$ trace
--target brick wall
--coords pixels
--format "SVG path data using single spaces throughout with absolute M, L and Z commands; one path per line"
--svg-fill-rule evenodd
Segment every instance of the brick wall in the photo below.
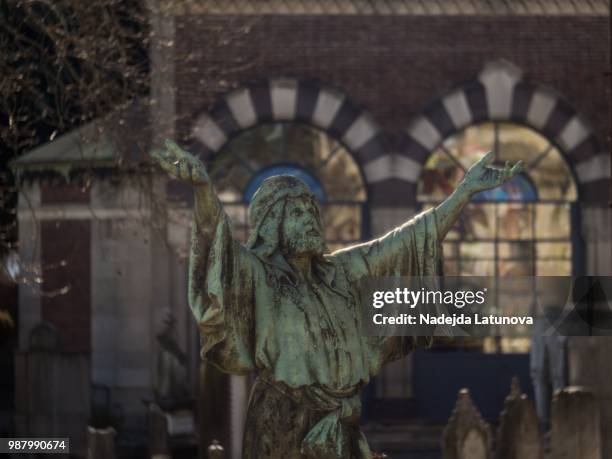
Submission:
M 60 335 L 60 347 L 62 352 L 89 352 L 91 348 L 91 258 L 90 244 L 91 223 L 87 220 L 47 220 L 41 222 L 41 260 L 43 280 L 41 302 L 41 319 L 50 322 L 57 327 Z
M 253 80 L 277 76 L 288 76 L 313 79 L 337 88 L 354 101 L 369 110 L 387 133 L 396 133 L 407 125 L 412 116 L 445 91 L 464 81 L 474 79 L 486 61 L 503 58 L 517 65 L 532 81 L 555 89 L 568 98 L 570 104 L 592 122 L 601 141 L 605 141 L 608 125 L 608 79 L 602 75 L 609 65 L 608 17 L 562 17 L 386 16 L 192 16 L 176 17 L 176 62 L 177 110 L 181 118 L 177 126 L 179 135 L 186 136 L 196 113 L 210 108 L 217 96 L 230 88 Z

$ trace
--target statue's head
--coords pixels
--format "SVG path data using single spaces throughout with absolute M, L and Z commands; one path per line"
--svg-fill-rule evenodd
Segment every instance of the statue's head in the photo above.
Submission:
M 302 255 L 319 256 L 326 252 L 327 248 L 324 241 L 320 213 L 315 197 L 306 184 L 298 178 L 288 175 L 277 175 L 266 179 L 255 193 L 249 207 L 249 216 L 251 232 L 247 246 L 262 256 L 267 257 L 271 256 L 276 250 L 280 250 L 284 255 Z

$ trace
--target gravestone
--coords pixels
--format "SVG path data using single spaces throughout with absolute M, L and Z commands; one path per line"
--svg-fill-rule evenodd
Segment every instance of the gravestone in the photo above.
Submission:
M 458 398 L 448 423 L 443 433 L 442 444 L 442 455 L 443 459 L 491 459 L 492 455 L 492 436 L 490 427 L 483 418 L 471 399 L 468 389 L 463 389 L 459 390 Z
M 219 443 L 217 440 L 213 440 L 211 445 L 207 448 L 207 453 L 208 459 L 224 459 L 224 449 Z
M 171 459 L 170 451 L 167 421 L 165 413 L 155 404 L 151 403 L 149 406 L 149 444 L 150 454 L 152 459 Z
M 539 420 L 531 402 L 522 391 L 517 377 L 515 376 L 512 381 L 510 394 L 506 398 L 504 408 L 500 417 L 500 425 L 497 434 L 497 455 L 499 459 L 544 459 L 544 453 L 541 433 L 539 427 Z
M 592 392 L 582 387 L 571 386 L 556 392 L 553 398 L 551 417 L 551 459 L 602 459 L 601 425 L 599 405 L 596 397 Z
M 87 434 L 87 459 L 115 459 L 115 439 L 116 433 L 114 429 L 110 427 L 102 429 L 97 429 L 92 427 L 88 427 Z

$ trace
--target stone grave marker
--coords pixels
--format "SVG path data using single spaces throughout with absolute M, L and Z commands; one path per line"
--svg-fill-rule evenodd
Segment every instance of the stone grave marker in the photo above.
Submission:
M 87 459 L 115 459 L 115 439 L 116 433 L 114 429 L 110 427 L 102 429 L 97 429 L 92 427 L 88 427 L 87 432 Z
M 167 421 L 165 413 L 155 404 L 149 404 L 149 442 L 150 454 L 152 459 L 171 459 Z
M 224 449 L 217 440 L 213 440 L 211 445 L 207 448 L 208 459 L 224 459 Z
M 601 425 L 599 404 L 594 393 L 584 387 L 570 386 L 556 392 L 553 398 L 551 413 L 551 459 L 602 459 Z
M 442 444 L 442 455 L 443 459 L 491 459 L 492 455 L 492 436 L 490 427 L 483 418 L 471 399 L 468 389 L 463 389 L 459 390 L 458 398 L 448 423 L 443 433 Z
M 541 433 L 539 427 L 539 420 L 532 403 L 522 391 L 518 378 L 515 376 L 512 381 L 510 394 L 506 398 L 504 408 L 500 417 L 500 425 L 497 434 L 497 455 L 499 459 L 544 459 L 544 453 Z

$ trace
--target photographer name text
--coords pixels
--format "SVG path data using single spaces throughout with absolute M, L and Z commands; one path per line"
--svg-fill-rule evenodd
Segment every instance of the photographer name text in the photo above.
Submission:
M 421 313 L 417 315 L 404 313 L 396 315 L 387 315 L 380 313 L 372 315 L 373 324 L 378 325 L 447 325 L 451 326 L 462 325 L 533 325 L 533 316 L 499 316 L 491 314 L 485 315 L 475 314 L 471 316 L 460 314 L 454 314 L 450 315 L 442 314 L 438 315 Z

